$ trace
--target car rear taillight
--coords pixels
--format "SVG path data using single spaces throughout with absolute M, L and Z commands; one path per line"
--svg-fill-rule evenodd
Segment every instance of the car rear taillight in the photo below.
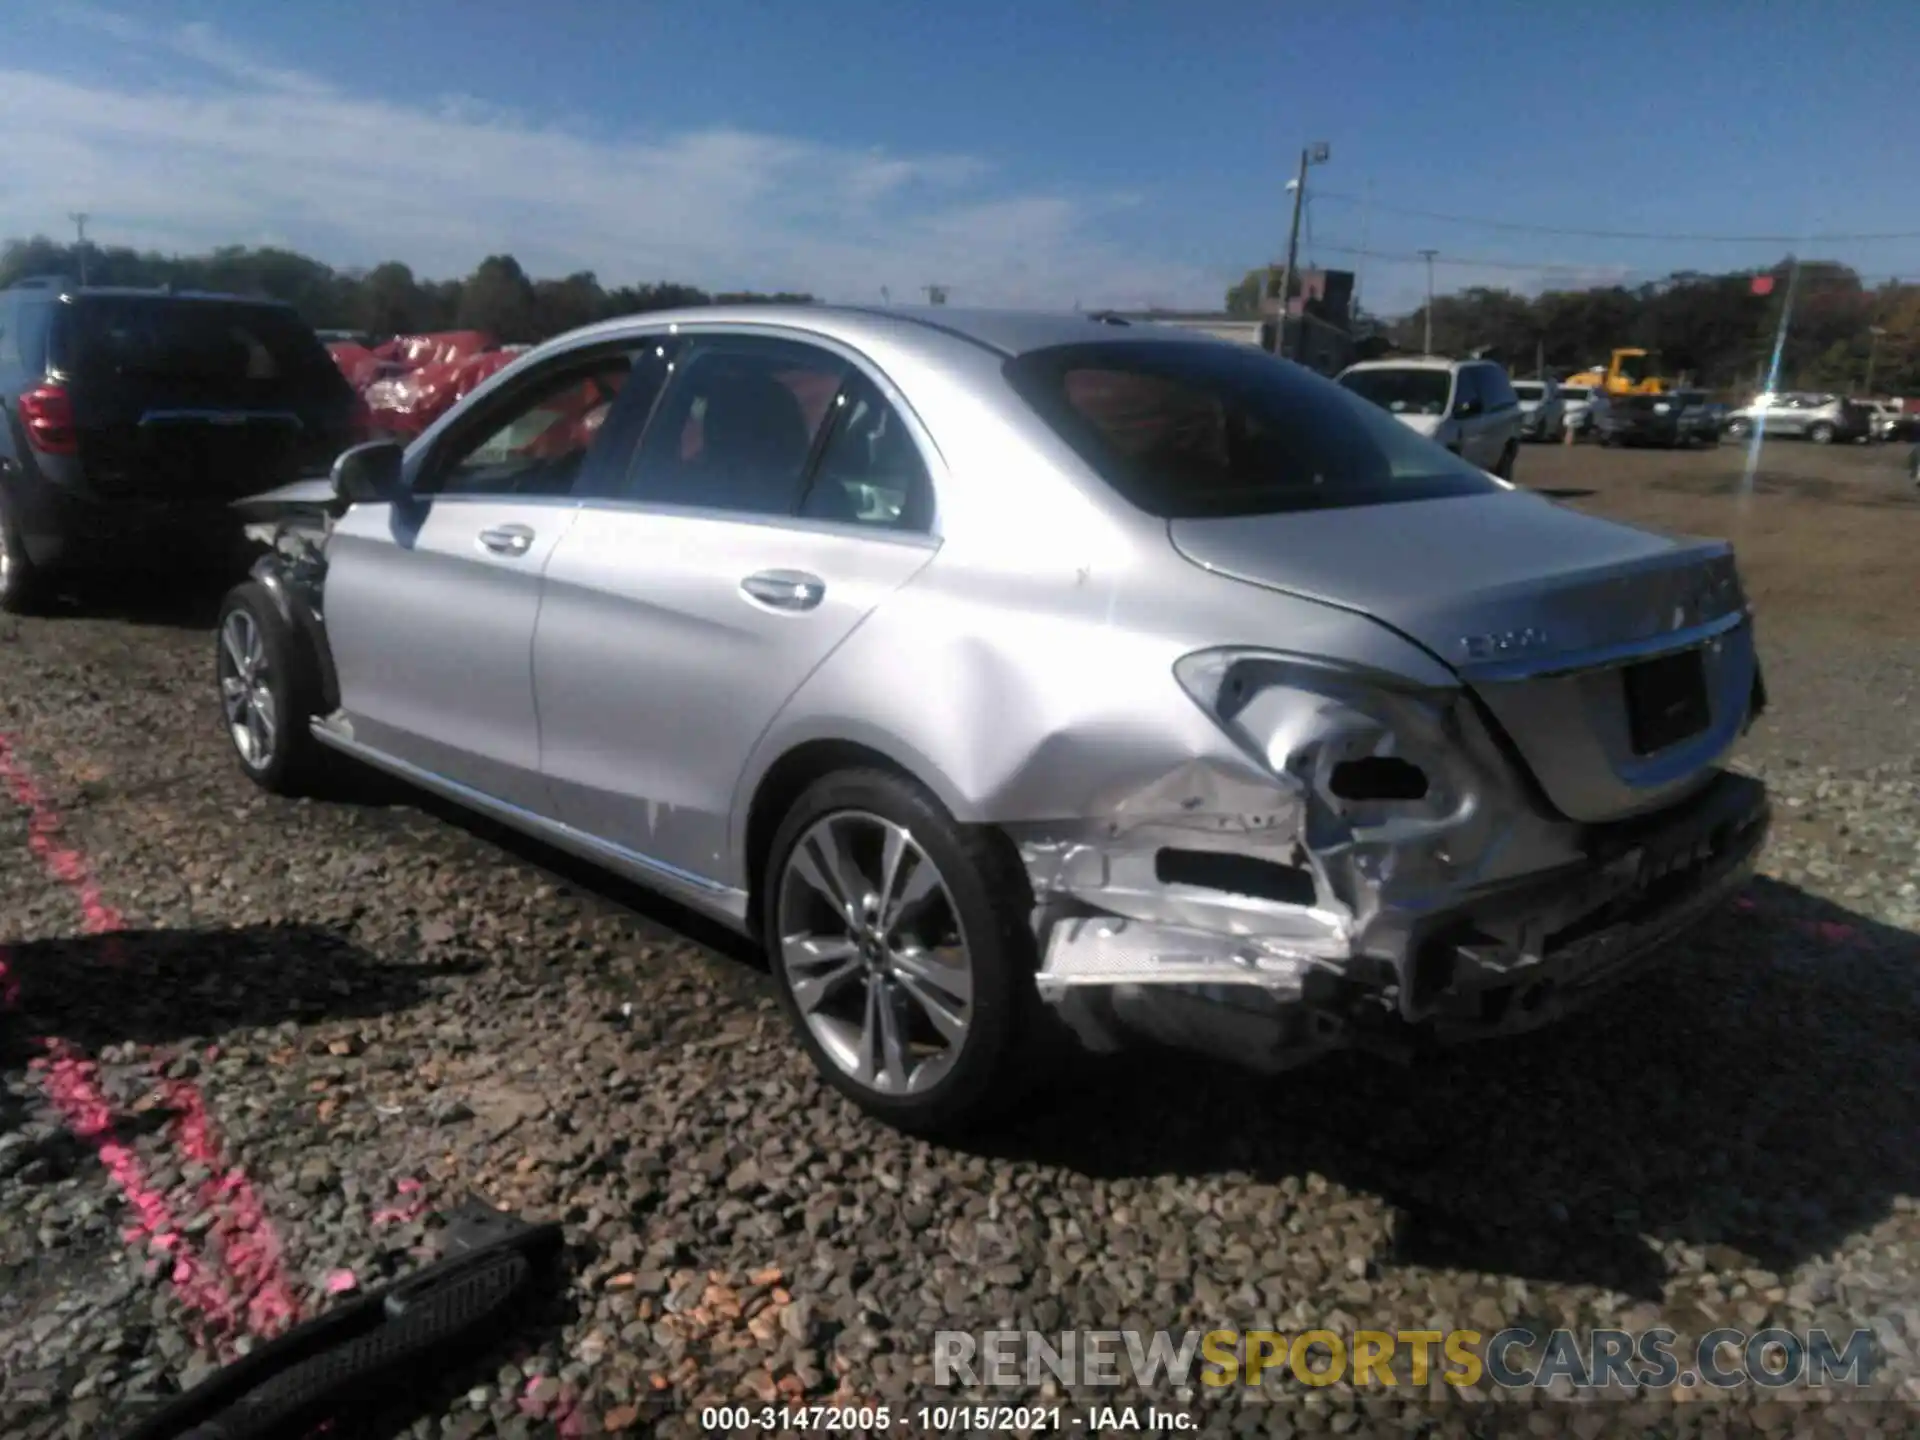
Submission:
M 70 455 L 77 452 L 77 435 L 74 427 L 71 401 L 65 387 L 52 383 L 44 383 L 20 396 L 18 411 L 30 445 L 37 452 L 53 455 Z

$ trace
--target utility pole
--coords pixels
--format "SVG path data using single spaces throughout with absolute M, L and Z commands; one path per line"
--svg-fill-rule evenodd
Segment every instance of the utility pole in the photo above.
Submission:
M 80 270 L 80 282 L 84 287 L 87 282 L 87 270 L 85 229 L 90 216 L 84 212 L 69 212 L 68 218 L 75 224 L 77 237 L 76 248 Z
M 1287 320 L 1290 304 L 1290 293 L 1297 261 L 1298 241 L 1304 203 L 1307 171 L 1310 165 L 1326 162 L 1330 155 L 1330 146 L 1325 142 L 1316 142 L 1301 151 L 1297 176 L 1289 187 L 1294 192 L 1286 257 L 1282 271 L 1279 292 L 1279 319 L 1276 332 L 1276 353 L 1283 359 L 1287 354 Z
M 1880 338 L 1885 332 L 1884 327 L 1875 325 L 1869 326 L 1870 344 L 1864 388 L 1865 397 L 1871 398 L 1873 394 L 1873 385 L 1877 356 L 1877 348 Z
M 1417 252 L 1425 259 L 1427 276 L 1427 298 L 1424 316 L 1425 331 L 1423 353 L 1429 355 L 1433 354 L 1433 315 L 1434 293 L 1433 264 L 1438 251 L 1434 249 L 1424 249 Z

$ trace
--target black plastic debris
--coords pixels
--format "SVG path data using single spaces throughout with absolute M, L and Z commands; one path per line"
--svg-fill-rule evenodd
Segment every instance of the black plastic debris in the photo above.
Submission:
M 333 1429 L 401 1401 L 425 1377 L 432 1377 L 481 1355 L 508 1334 L 562 1248 L 562 1231 L 557 1224 L 529 1225 L 473 1197 L 446 1217 L 442 1258 L 413 1275 L 340 1304 L 221 1369 L 128 1432 L 123 1440 L 270 1440 L 302 1435 L 329 1421 Z

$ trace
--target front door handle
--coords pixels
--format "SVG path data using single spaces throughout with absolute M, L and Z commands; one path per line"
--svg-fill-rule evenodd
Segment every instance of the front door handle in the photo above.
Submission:
M 773 608 L 788 611 L 806 611 L 817 607 L 824 597 L 825 585 L 820 578 L 809 573 L 792 570 L 767 570 L 750 575 L 740 582 L 740 588 L 749 598 Z
M 481 545 L 488 550 L 502 555 L 517 556 L 527 553 L 535 537 L 535 533 L 530 527 L 520 524 L 508 524 L 481 531 L 478 538 Z

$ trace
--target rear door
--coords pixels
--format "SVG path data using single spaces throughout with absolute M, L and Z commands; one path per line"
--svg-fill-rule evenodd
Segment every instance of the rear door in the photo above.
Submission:
M 408 455 L 409 497 L 393 504 L 355 505 L 335 527 L 328 544 L 324 603 L 344 714 L 354 740 L 439 778 L 541 815 L 550 810 L 539 770 L 539 736 L 532 685 L 532 646 L 544 568 L 575 517 L 574 487 L 631 366 L 626 348 L 601 349 L 556 358 L 488 395 Z
M 932 490 L 927 460 L 885 381 L 842 352 L 795 339 L 724 331 L 688 337 L 631 462 L 611 451 L 598 459 L 578 521 L 551 558 L 534 645 L 534 672 L 541 722 L 541 760 L 560 819 L 686 881 L 731 885 L 727 859 L 733 795 L 752 748 L 796 689 L 883 598 L 905 583 L 931 559 Z
M 101 496 L 134 500 L 223 502 L 276 487 L 325 468 L 351 438 L 353 394 L 310 328 L 290 307 L 271 303 L 139 293 L 84 293 L 65 303 L 52 360 L 67 377 L 78 438 L 80 460 L 89 488 Z

